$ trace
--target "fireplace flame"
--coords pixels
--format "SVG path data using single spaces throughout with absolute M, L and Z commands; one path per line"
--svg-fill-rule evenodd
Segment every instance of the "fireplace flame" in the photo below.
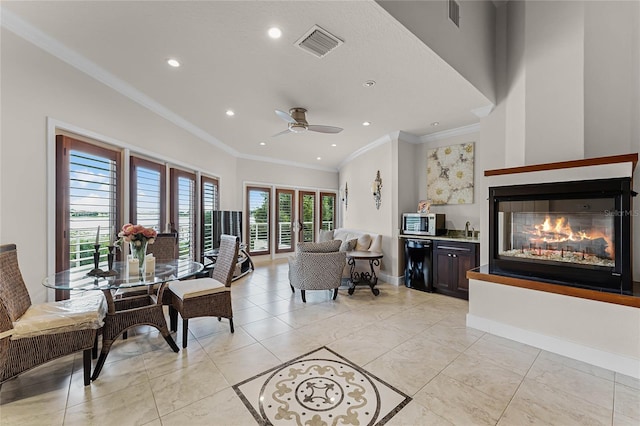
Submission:
M 569 222 L 565 217 L 559 217 L 554 221 L 547 215 L 543 224 L 535 225 L 531 231 L 534 236 L 529 239 L 533 243 L 554 243 L 552 244 L 567 242 L 592 241 L 600 239 L 604 240 L 606 244 L 605 252 L 612 258 L 614 258 L 614 250 L 611 237 L 602 232 L 595 230 L 584 231 L 586 230 L 573 231 Z

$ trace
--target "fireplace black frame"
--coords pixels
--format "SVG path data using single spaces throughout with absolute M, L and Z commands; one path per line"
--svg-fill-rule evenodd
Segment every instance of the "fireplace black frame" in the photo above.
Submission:
M 494 274 L 518 277 L 577 287 L 622 294 L 632 294 L 631 245 L 631 212 L 632 183 L 631 178 L 606 179 L 489 187 L 489 272 Z M 614 218 L 615 266 L 611 268 L 582 269 L 566 265 L 560 265 L 522 261 L 517 258 L 500 258 L 498 251 L 499 226 L 498 221 L 498 203 L 513 201 L 588 199 L 604 199 L 614 199 L 615 209 L 611 214 Z

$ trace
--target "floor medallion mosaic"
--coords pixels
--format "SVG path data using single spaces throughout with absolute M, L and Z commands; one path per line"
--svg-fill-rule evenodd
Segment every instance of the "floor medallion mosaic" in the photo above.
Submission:
M 383 425 L 410 401 L 410 397 L 369 373 L 326 347 L 322 347 L 260 374 L 233 386 L 234 390 L 242 400 L 259 424 L 268 425 L 303 425 L 307 426 L 352 425 Z

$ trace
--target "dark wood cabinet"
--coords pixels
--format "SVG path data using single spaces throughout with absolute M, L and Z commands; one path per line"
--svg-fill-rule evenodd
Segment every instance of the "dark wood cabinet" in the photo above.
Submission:
M 468 300 L 468 280 L 466 277 L 466 271 L 477 267 L 479 263 L 479 252 L 477 243 L 450 241 L 434 241 L 433 256 L 433 290 L 436 292 Z

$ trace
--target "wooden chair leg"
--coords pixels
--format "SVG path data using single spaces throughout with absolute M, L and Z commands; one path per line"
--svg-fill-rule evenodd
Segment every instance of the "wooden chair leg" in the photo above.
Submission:
M 336 299 L 338 292 L 338 288 L 335 288 L 333 294 L 333 300 L 337 300 Z
M 306 303 L 305 290 L 301 290 L 301 294 L 303 303 Z
M 293 294 L 294 292 L 295 294 L 295 290 L 294 287 L 290 284 L 290 286 Z
M 187 348 L 187 344 L 188 326 L 188 319 L 184 319 L 184 317 L 182 321 L 183 329 L 183 333 L 182 346 L 183 348 Z
M 83 352 L 83 368 L 84 382 L 84 386 L 88 386 L 90 384 L 91 380 L 91 362 L 93 349 L 85 349 Z
M 92 359 L 96 359 L 98 355 L 98 334 L 100 333 L 96 333 L 95 340 L 94 338 L 94 343 L 93 347 L 91 351 Z
M 231 333 L 234 333 L 234 329 L 233 320 L 232 318 L 229 318 L 230 325 L 230 329 Z
M 177 320 L 178 312 L 173 305 L 169 305 L 169 309 L 170 327 L 170 331 L 174 332 L 177 331 Z

